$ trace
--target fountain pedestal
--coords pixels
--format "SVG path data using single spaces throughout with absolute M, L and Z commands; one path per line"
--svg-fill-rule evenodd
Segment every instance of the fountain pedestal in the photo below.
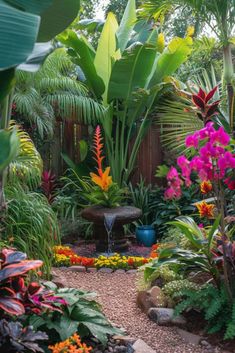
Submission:
M 127 240 L 124 234 L 124 228 L 123 226 L 137 220 L 141 217 L 142 213 L 140 209 L 134 207 L 128 206 L 119 207 L 113 208 L 107 208 L 100 206 L 93 206 L 83 210 L 81 215 L 85 219 L 93 223 L 93 235 L 96 242 L 96 251 L 101 252 L 106 252 L 109 246 L 108 239 L 108 235 L 104 223 L 105 218 L 105 214 L 115 217 L 115 221 L 112 230 L 112 244 L 113 242 L 112 251 L 124 251 L 128 250 L 129 245 Z

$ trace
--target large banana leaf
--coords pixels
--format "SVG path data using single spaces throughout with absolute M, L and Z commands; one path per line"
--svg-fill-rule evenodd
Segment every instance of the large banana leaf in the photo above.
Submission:
M 117 33 L 118 43 L 119 47 L 122 53 L 125 50 L 131 34 L 134 28 L 136 20 L 137 20 L 136 13 L 136 4 L 135 0 L 129 0 L 123 16 Z
M 137 89 L 145 89 L 148 82 L 149 78 L 152 73 L 153 67 L 157 55 L 157 51 L 155 47 L 149 44 L 137 43 L 124 52 L 122 58 L 115 62 L 111 75 L 108 94 L 108 98 L 109 102 L 115 99 L 122 99 L 129 103 L 133 98 L 133 92 L 137 91 Z
M 40 29 L 37 41 L 40 42 L 46 42 L 52 39 L 63 31 L 74 21 L 78 14 L 80 6 L 80 0 L 52 0 L 51 6 L 47 7 L 45 11 L 41 14 L 41 20 Z
M 161 83 L 164 77 L 172 75 L 179 68 L 181 64 L 185 62 L 192 50 L 192 46 L 193 42 L 191 37 L 181 38 L 176 37 L 170 42 L 168 46 L 158 58 L 157 66 L 155 74 L 150 84 L 152 86 L 156 84 Z
M 97 49 L 95 58 L 94 63 L 98 76 L 102 78 L 105 86 L 105 91 L 103 97 L 104 104 L 107 104 L 107 95 L 109 80 L 111 75 L 113 63 L 113 58 L 116 52 L 116 33 L 118 28 L 118 24 L 115 16 L 111 13 L 109 13 L 103 29 L 100 37 Z
M 84 73 L 86 78 L 86 82 L 89 87 L 96 97 L 101 97 L 105 90 L 105 86 L 103 81 L 98 75 L 94 64 L 95 54 L 93 49 L 84 36 L 78 36 L 74 31 L 69 31 L 64 35 L 59 36 L 59 40 L 68 47 L 74 49 L 69 51 L 73 58 L 75 63 L 80 66 Z
M 18 9 L 5 3 L 4 1 L 0 0 L 0 66 L 0 70 L 11 68 L 16 66 L 25 61 L 30 54 L 33 50 L 34 44 L 36 40 L 39 28 L 40 21 L 40 17 L 31 13 L 25 12 Z M 48 0 L 40 1 L 43 3 Z

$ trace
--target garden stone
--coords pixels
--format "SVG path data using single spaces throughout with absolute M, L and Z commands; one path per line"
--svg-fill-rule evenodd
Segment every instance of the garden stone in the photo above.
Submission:
M 104 273 L 112 273 L 113 271 L 113 269 L 104 267 L 100 269 L 99 268 L 99 272 Z
M 135 344 L 131 347 L 134 349 L 134 353 L 156 353 L 156 351 L 154 350 L 146 344 L 143 340 L 139 339 L 134 343 Z
M 182 316 L 181 315 L 174 317 L 174 309 L 164 308 L 150 308 L 148 312 L 148 315 L 151 320 L 155 322 L 159 325 L 161 326 L 173 324 L 174 325 L 185 325 L 186 323 L 186 319 Z
M 177 328 L 177 331 L 178 333 L 185 342 L 195 345 L 199 345 L 200 342 L 202 338 L 201 336 L 193 334 L 187 331 Z
M 122 274 L 126 272 L 126 271 L 122 269 L 119 269 L 115 271 L 115 273 L 120 274 Z
M 163 292 L 161 288 L 157 286 L 153 286 L 149 292 L 150 298 L 151 304 L 152 302 L 152 307 L 165 307 L 167 302 Z
M 87 268 L 87 272 L 92 273 L 97 272 L 97 269 L 93 267 L 91 268 Z
M 116 339 L 115 340 L 118 345 L 121 341 L 123 344 L 127 344 L 129 343 L 133 344 L 137 339 L 133 337 L 129 336 L 122 336 L 116 335 L 112 337 L 114 338 L 112 339 Z
M 71 271 L 78 272 L 86 272 L 86 267 L 82 266 L 71 266 L 70 269 Z
M 152 304 L 149 293 L 145 291 L 139 291 L 137 295 L 137 304 L 141 310 L 147 314 L 149 310 L 152 306 Z
M 137 270 L 135 269 L 131 269 L 133 270 L 129 270 L 128 269 L 127 274 L 136 274 L 137 272 Z

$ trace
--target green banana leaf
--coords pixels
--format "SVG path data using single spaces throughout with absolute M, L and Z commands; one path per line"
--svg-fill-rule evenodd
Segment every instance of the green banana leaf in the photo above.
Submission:
M 153 69 L 153 65 L 155 65 L 156 56 L 158 55 L 155 47 L 149 44 L 137 43 L 127 50 L 125 50 L 121 59 L 115 62 L 112 72 L 110 80 L 108 95 L 108 101 L 110 102 L 115 99 L 122 99 L 127 102 L 133 100 L 133 93 L 139 88 L 146 89 L 149 78 L 152 73 Z
M 45 9 L 45 11 L 41 14 L 41 18 L 40 29 L 37 40 L 39 42 L 46 42 L 54 38 L 54 37 L 62 32 L 74 21 L 78 14 L 80 7 L 80 0 L 53 0 L 51 5 Z
M 95 58 L 94 63 L 98 76 L 102 78 L 105 86 L 105 90 L 103 96 L 103 101 L 106 106 L 107 104 L 107 96 L 108 86 L 112 70 L 112 63 L 116 53 L 116 36 L 118 25 L 116 18 L 113 13 L 109 13 L 101 34 L 98 45 Z
M 137 22 L 136 11 L 136 4 L 135 0 L 129 0 L 127 5 L 123 16 L 118 30 L 117 32 L 117 36 L 119 47 L 122 53 L 125 50 L 135 25 L 136 20 Z
M 78 36 L 75 32 L 71 31 L 67 31 L 66 33 L 58 37 L 61 42 L 69 48 L 73 48 L 73 51 L 70 50 L 69 53 L 73 58 L 73 60 L 76 64 L 80 66 L 86 78 L 86 82 L 89 87 L 96 97 L 101 97 L 105 90 L 105 86 L 103 81 L 98 75 L 94 63 L 95 54 L 93 49 L 84 36 Z

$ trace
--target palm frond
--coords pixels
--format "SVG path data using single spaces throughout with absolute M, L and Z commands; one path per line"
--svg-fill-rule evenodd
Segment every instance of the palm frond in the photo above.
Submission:
M 11 125 L 11 129 L 16 128 L 17 130 L 17 134 L 19 137 L 20 142 L 20 146 L 19 153 L 15 160 L 10 164 L 8 175 L 8 183 L 12 185 L 19 184 L 26 185 L 32 189 L 37 188 L 41 181 L 41 177 L 43 166 L 42 160 L 40 155 L 34 145 L 28 134 L 22 130 L 20 126 L 15 124 L 12 120 Z
M 176 152 L 181 153 L 185 148 L 185 140 L 186 136 L 193 133 L 197 130 L 203 128 L 203 122 L 199 119 L 195 113 L 191 108 L 191 101 L 188 99 L 182 97 L 177 100 L 169 100 L 161 101 L 161 105 L 157 108 L 157 112 L 156 123 L 160 125 L 161 133 L 161 140 L 163 145 L 167 148 Z
M 95 101 L 91 98 L 82 96 L 73 95 L 69 95 L 65 93 L 61 93 L 57 94 L 48 95 L 43 99 L 51 105 L 56 107 L 58 116 L 62 117 L 60 118 L 71 120 L 90 125 L 96 125 L 98 121 L 99 121 L 106 116 L 107 110 L 103 105 Z

